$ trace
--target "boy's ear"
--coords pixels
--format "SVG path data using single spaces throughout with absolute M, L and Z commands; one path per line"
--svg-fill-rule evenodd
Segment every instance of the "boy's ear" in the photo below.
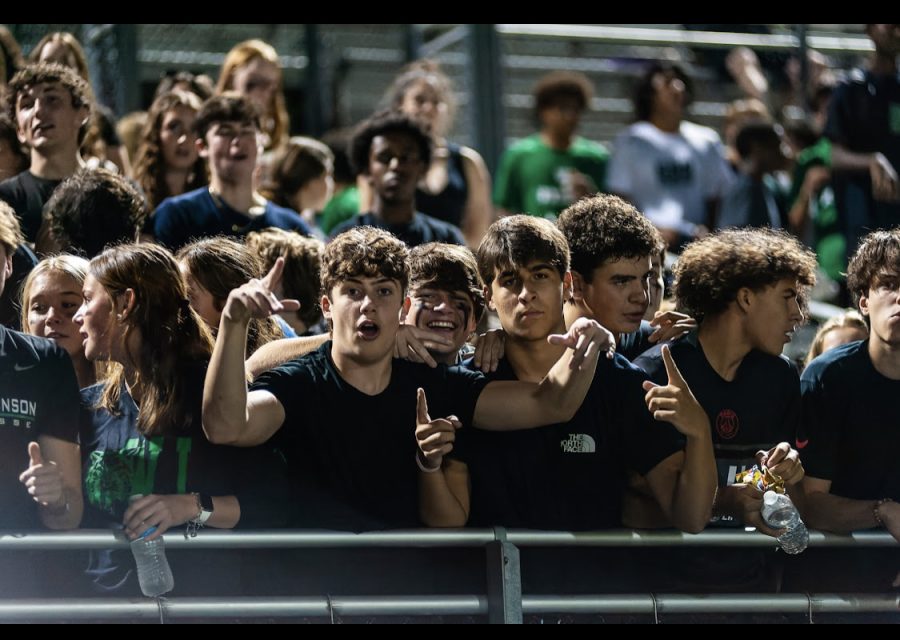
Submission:
M 738 290 L 736 295 L 735 302 L 742 311 L 747 312 L 754 302 L 755 294 L 751 288 L 743 287 Z
M 409 295 L 406 295 L 402 306 L 400 312 L 400 322 L 401 324 L 405 323 L 408 314 L 411 307 L 411 299 Z
M 570 288 L 570 297 L 566 297 L 565 299 L 577 302 L 584 300 L 584 292 L 585 282 L 581 274 L 575 271 L 570 271 L 565 275 L 570 278 L 569 286 Z M 565 277 L 564 279 L 564 288 L 565 286 Z
M 492 292 L 490 286 L 485 285 L 483 288 L 486 307 L 490 310 L 496 312 L 496 307 L 492 299 Z
M 328 320 L 332 320 L 331 305 L 331 301 L 327 295 L 322 295 L 320 302 L 320 307 L 322 311 L 323 317 Z

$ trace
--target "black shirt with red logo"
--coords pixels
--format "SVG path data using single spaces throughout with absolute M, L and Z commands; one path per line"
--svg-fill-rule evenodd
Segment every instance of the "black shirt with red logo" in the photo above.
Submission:
M 737 473 L 755 464 L 755 453 L 762 449 L 767 450 L 782 441 L 794 444 L 800 417 L 800 378 L 793 364 L 783 356 L 773 356 L 754 350 L 745 357 L 738 368 L 733 381 L 728 381 L 719 376 L 708 361 L 694 331 L 670 344 L 673 358 L 697 399 L 707 412 L 710 421 L 720 486 L 733 484 Z M 667 376 L 659 345 L 643 354 L 633 362 L 645 371 L 653 382 L 666 385 Z

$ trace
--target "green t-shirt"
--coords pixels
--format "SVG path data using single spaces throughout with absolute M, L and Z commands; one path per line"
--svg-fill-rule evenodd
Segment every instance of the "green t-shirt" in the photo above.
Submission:
M 846 240 L 840 229 L 834 193 L 831 185 L 827 185 L 813 199 L 810 204 L 810 211 L 813 223 L 815 248 L 821 268 L 832 279 L 839 280 L 843 278 L 842 274 L 846 269 Z M 823 136 L 817 143 L 801 151 L 797 157 L 790 196 L 790 203 L 796 202 L 801 187 L 809 170 L 816 166 L 830 167 L 832 163 L 831 141 Z
M 525 213 L 555 220 L 557 214 L 574 202 L 568 173 L 573 169 L 589 177 L 600 191 L 605 190 L 609 153 L 602 145 L 578 137 L 574 139 L 568 150 L 561 151 L 550 148 L 542 141 L 539 134 L 534 134 L 515 143 L 504 153 L 496 177 L 493 197 L 495 205 L 511 213 Z
M 357 186 L 350 186 L 334 194 L 323 209 L 318 219 L 318 225 L 327 237 L 335 227 L 359 213 L 359 194 Z

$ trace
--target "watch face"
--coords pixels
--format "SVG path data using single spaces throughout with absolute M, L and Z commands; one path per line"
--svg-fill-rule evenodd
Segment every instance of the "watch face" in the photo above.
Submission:
M 210 495 L 201 493 L 199 495 L 199 499 L 202 511 L 212 513 L 214 510 L 212 498 Z

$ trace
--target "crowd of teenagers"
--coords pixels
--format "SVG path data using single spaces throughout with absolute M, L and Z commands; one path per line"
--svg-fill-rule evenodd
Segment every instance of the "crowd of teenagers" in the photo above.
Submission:
M 356 126 L 313 139 L 291 136 L 278 54 L 260 39 L 239 43 L 227 54 L 217 82 L 184 71 L 164 79 L 148 111 L 119 120 L 93 98 L 83 48 L 70 33 L 48 33 L 25 60 L 1 31 L 6 70 L 0 140 L 0 530 L 114 529 L 129 539 L 185 528 L 371 530 L 467 526 L 562 530 L 753 527 L 762 535 L 779 536 L 761 517 L 763 490 L 740 479 L 755 464 L 785 489 L 811 529 L 840 533 L 881 528 L 900 541 L 900 435 L 891 398 L 900 391 L 900 82 L 900 25 L 866 25 L 874 47 L 868 65 L 836 83 L 826 73 L 804 96 L 815 100 L 815 119 L 782 128 L 758 96 L 731 106 L 725 136 L 686 120 L 692 79 L 675 63 L 652 63 L 636 82 L 635 121 L 617 136 L 612 152 L 575 134 L 594 89 L 582 73 L 552 72 L 533 91 L 539 131 L 506 149 L 493 180 L 479 152 L 448 140 L 454 110 L 452 86 L 436 62 L 420 61 L 403 68 L 378 111 Z M 900 548 L 845 552 L 836 565 L 748 550 L 686 548 L 603 554 L 610 583 L 660 590 L 743 591 L 777 590 L 886 591 L 900 586 Z M 126 551 L 96 549 L 72 553 L 0 555 L 0 594 L 137 594 L 134 562 Z M 175 554 L 176 594 L 247 593 L 291 553 L 212 559 L 202 550 Z M 804 363 L 781 355 L 807 318 L 812 291 L 824 278 L 855 307 L 821 326 Z

